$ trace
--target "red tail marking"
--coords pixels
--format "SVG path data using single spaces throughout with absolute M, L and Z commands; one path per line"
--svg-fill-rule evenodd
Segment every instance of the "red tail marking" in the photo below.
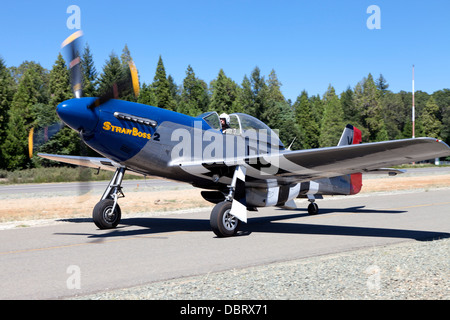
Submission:
M 351 185 L 350 194 L 356 194 L 360 192 L 362 187 L 362 174 L 360 173 L 354 173 L 356 174 L 351 174 Z M 361 131 L 357 128 L 353 126 L 353 144 L 360 144 L 362 141 L 362 135 Z

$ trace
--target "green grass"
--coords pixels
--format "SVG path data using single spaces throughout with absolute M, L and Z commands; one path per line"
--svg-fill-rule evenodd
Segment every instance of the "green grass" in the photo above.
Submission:
M 67 182 L 90 181 L 99 181 L 110 180 L 115 172 L 101 170 L 97 176 L 97 170 L 89 168 L 52 167 L 48 168 L 35 168 L 9 172 L 5 170 L 0 170 L 0 184 L 10 184 L 33 183 L 44 183 Z M 144 177 L 142 177 L 126 174 L 124 179 L 139 179 Z
M 449 167 L 450 165 L 446 165 L 442 164 L 438 166 L 437 166 L 433 163 L 420 163 L 416 164 L 405 164 L 397 166 L 393 166 L 393 168 L 403 169 L 408 168 L 424 168 L 431 167 L 429 168 L 440 167 Z

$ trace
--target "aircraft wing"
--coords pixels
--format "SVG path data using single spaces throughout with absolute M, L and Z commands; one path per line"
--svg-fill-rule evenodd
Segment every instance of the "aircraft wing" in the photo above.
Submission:
M 64 155 L 48 154 L 38 153 L 38 156 L 47 159 L 60 162 L 97 169 L 102 169 L 110 171 L 114 171 L 118 168 L 123 166 L 118 163 L 111 160 L 107 158 L 97 157 L 86 157 L 80 156 Z M 128 170 L 127 173 L 141 176 L 141 174 Z
M 443 157 L 450 156 L 450 147 L 442 141 L 431 138 L 416 138 L 412 139 L 395 140 L 380 142 L 314 149 L 294 151 L 281 154 L 288 162 L 281 163 L 280 168 L 283 172 L 279 175 L 286 176 L 295 176 L 299 166 L 306 169 L 312 175 L 317 175 L 323 177 L 328 177 L 354 173 L 362 173 L 385 172 L 393 169 L 382 169 L 386 167 Z
M 285 150 L 267 155 L 258 155 L 237 159 L 224 159 L 209 161 L 173 162 L 173 165 L 179 166 L 187 172 L 201 176 L 211 176 L 215 172 L 220 172 L 220 168 L 239 165 L 247 167 L 246 176 L 253 179 L 245 181 L 250 184 L 258 184 L 258 181 L 275 179 L 280 183 L 290 183 L 308 181 L 345 175 L 355 173 L 386 173 L 393 175 L 405 172 L 400 170 L 385 168 L 391 166 L 443 157 L 450 156 L 450 147 L 442 141 L 431 138 L 416 138 L 410 139 L 396 140 L 313 149 L 292 151 Z

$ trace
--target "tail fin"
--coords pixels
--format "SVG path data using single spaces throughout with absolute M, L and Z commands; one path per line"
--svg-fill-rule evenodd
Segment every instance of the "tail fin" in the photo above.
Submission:
M 339 141 L 338 146 L 341 146 L 355 144 L 360 144 L 362 141 L 362 136 L 361 131 L 357 128 L 349 124 L 347 124 L 347 125 L 343 132 Z
M 339 141 L 338 146 L 342 146 L 356 144 L 360 144 L 362 141 L 362 135 L 360 130 L 352 125 L 348 124 L 344 130 Z M 350 194 L 355 194 L 359 193 L 362 187 L 362 174 L 360 173 L 350 174 Z

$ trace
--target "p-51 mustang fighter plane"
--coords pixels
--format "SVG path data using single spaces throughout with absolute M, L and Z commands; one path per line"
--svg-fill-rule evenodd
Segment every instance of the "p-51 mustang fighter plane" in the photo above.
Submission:
M 75 43 L 81 34 L 77 32 L 62 43 L 71 49 L 70 65 L 73 90 L 76 98 L 62 102 L 57 107 L 57 113 L 63 122 L 78 132 L 87 145 L 105 158 L 42 154 L 37 154 L 44 158 L 89 167 L 116 171 L 100 200 L 93 210 L 93 220 L 99 229 L 115 228 L 120 221 L 122 214 L 117 199 L 123 195 L 121 185 L 123 176 L 126 170 L 139 174 L 157 176 L 189 183 L 196 187 L 204 189 L 201 193 L 205 199 L 215 204 L 210 217 L 210 226 L 218 237 L 235 236 L 241 221 L 247 222 L 247 210 L 254 210 L 258 207 L 276 206 L 290 208 L 296 208 L 294 200 L 299 197 L 307 198 L 311 202 L 308 207 L 309 214 L 316 214 L 319 210 L 315 200 L 325 195 L 350 195 L 358 193 L 362 188 L 361 173 L 378 172 L 396 174 L 401 171 L 385 167 L 450 155 L 450 149 L 444 142 L 431 138 L 419 138 L 361 144 L 361 131 L 351 125 L 347 125 L 337 146 L 333 147 L 293 151 L 286 149 L 276 134 L 266 125 L 254 117 L 239 113 L 229 115 L 229 130 L 222 132 L 217 112 L 210 112 L 194 117 L 147 105 L 113 99 L 114 93 L 98 98 L 82 97 L 81 76 Z M 135 69 L 132 69 L 133 86 L 138 87 Z M 119 83 L 113 91 L 121 89 Z

